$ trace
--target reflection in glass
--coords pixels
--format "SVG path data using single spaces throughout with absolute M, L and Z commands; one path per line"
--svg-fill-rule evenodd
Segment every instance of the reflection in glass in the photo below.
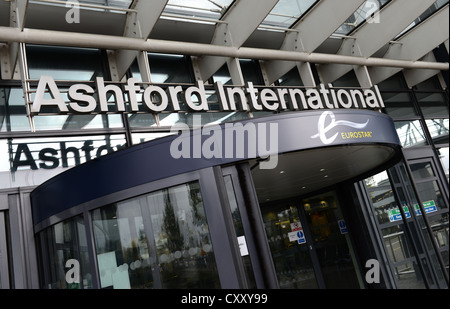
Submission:
M 96 77 L 103 76 L 102 60 L 101 51 L 97 49 L 67 47 L 45 46 L 27 44 L 27 55 L 30 79 L 40 79 L 42 75 L 52 76 L 54 80 L 85 81 L 94 81 Z
M 411 96 L 409 93 L 397 92 L 393 93 L 389 92 L 383 92 L 381 93 L 385 106 L 385 110 L 388 115 L 394 118 L 397 117 L 413 117 L 417 116 L 417 112 L 415 110 L 413 105 Z
M 195 83 L 191 70 L 191 66 L 189 62 L 187 57 L 180 55 L 158 54 L 148 53 L 149 65 L 150 65 L 151 79 L 152 83 Z
M 337 34 L 348 35 L 355 29 L 365 21 L 376 13 L 385 5 L 392 0 L 370 0 L 366 1 L 355 11 L 353 15 L 348 18 L 334 33 Z
M 433 231 L 434 238 L 438 246 L 443 260 L 447 270 L 449 269 L 449 216 L 448 212 L 437 215 L 431 215 L 427 217 L 431 227 Z
M 410 121 L 395 121 L 394 124 L 402 146 L 404 147 L 421 146 L 427 145 L 428 143 L 426 139 L 421 125 L 419 120 L 412 120 Z
M 408 240 L 403 230 L 403 225 L 396 225 L 394 226 L 388 227 L 381 230 L 382 231 L 385 247 L 394 269 L 394 273 L 396 277 L 398 288 L 403 289 L 423 289 L 425 286 L 422 278 L 415 258 Z
M 21 131 L 30 131 L 30 125 L 29 120 L 27 116 L 25 104 L 24 95 L 22 88 L 12 88 L 2 87 L 0 90 L 0 132 Z
M 42 258 L 41 265 L 44 275 L 41 284 L 41 288 L 48 289 L 87 289 L 92 288 L 92 276 L 90 272 L 89 255 L 83 217 L 79 216 L 57 224 L 45 230 L 39 234 L 39 239 L 41 251 L 40 257 Z M 66 267 L 66 262 L 70 260 L 76 260 L 79 264 L 80 268 L 79 277 L 79 283 L 75 282 L 69 283 L 66 279 L 66 274 L 70 269 Z M 76 280 L 76 272 L 70 277 Z M 77 269 L 73 265 L 71 269 Z
M 275 6 L 265 19 L 261 24 L 263 26 L 269 26 L 276 27 L 289 28 L 308 10 L 318 1 L 315 0 L 280 0 Z
M 289 235 L 292 231 L 291 224 L 299 224 L 301 225 L 297 207 L 293 206 L 284 206 L 273 205 L 275 206 L 261 207 L 266 233 L 278 279 L 280 288 L 289 289 L 293 289 L 302 288 L 307 289 L 318 288 L 312 261 L 307 243 L 300 243 L 294 239 L 290 239 Z
M 370 177 L 365 180 L 367 188 L 372 203 L 372 210 L 377 219 L 378 226 L 383 236 L 385 248 L 390 260 L 396 279 L 397 286 L 402 289 L 413 288 L 425 288 L 424 282 L 414 254 L 413 254 L 411 241 L 404 230 L 404 223 L 398 206 L 393 194 L 392 187 L 386 172 L 381 173 Z M 411 216 L 411 208 L 407 205 L 404 193 L 398 190 L 403 206 L 404 213 L 409 211 Z M 399 179 L 398 174 L 393 178 Z M 413 225 L 409 227 L 413 230 Z
M 98 267 L 101 288 L 125 289 L 136 288 L 153 288 L 154 284 L 151 268 L 154 262 L 151 258 L 141 212 L 139 197 L 125 202 L 104 207 L 93 211 L 92 216 Z
M 351 288 L 353 289 L 362 287 L 356 271 L 358 267 L 356 263 L 353 247 L 350 241 L 348 228 L 341 228 L 346 226 L 335 192 L 333 192 L 312 197 L 302 201 L 315 246 L 317 255 L 325 283 L 327 288 Z
M 204 18 L 218 20 L 220 19 L 231 4 L 232 4 L 233 0 L 216 0 L 212 1 L 206 0 L 169 0 L 165 8 L 163 13 L 163 17 L 168 18 L 167 14 L 173 14 L 179 16 L 179 18 L 183 19 L 183 17 L 191 17 Z M 170 18 L 174 18 L 171 15 Z
M 415 20 L 398 35 L 395 37 L 395 41 L 396 40 L 401 36 L 419 24 L 437 11 L 442 7 L 447 4 L 448 4 L 448 0 L 438 0 L 433 4 Z
M 433 140 L 434 144 L 448 144 L 449 142 L 449 119 L 426 119 L 425 121 L 429 132 Z M 448 116 L 448 111 L 447 114 Z
M 439 158 L 447 179 L 447 185 L 449 182 L 449 159 L 449 147 L 441 147 L 443 148 L 438 148 Z
M 430 92 L 424 93 L 416 92 L 416 96 L 420 107 L 424 117 L 444 117 L 449 115 L 449 109 L 448 102 L 445 97 L 443 93 L 439 92 Z
M 151 215 L 151 221 L 157 258 L 160 269 L 161 283 L 161 288 L 220 288 L 219 280 L 211 241 L 202 198 L 198 182 L 194 182 L 150 193 L 146 198 Z

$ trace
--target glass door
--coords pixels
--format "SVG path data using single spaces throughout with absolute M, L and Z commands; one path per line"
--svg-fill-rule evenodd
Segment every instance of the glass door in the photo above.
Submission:
M 311 238 L 305 235 L 305 220 L 300 219 L 299 207 L 294 203 L 278 203 L 261 207 L 264 223 L 273 261 L 276 271 L 280 288 L 291 289 L 308 289 L 325 288 L 320 274 L 317 277 L 316 272 L 320 273 L 320 269 L 313 261 L 314 253 Z
M 280 288 L 360 288 L 364 286 L 362 282 L 349 235 L 349 231 L 341 212 L 339 203 L 335 190 L 300 200 L 285 202 L 278 202 L 262 205 L 261 209 L 274 264 L 279 282 Z
M 401 175 L 403 182 L 409 184 L 408 188 L 412 195 L 417 194 L 422 206 L 415 200 L 414 207 L 414 213 L 418 223 L 424 234 L 424 238 L 425 246 L 428 250 L 433 268 L 437 275 L 437 279 L 439 287 L 448 287 L 449 253 L 449 212 L 448 189 L 448 183 L 446 183 L 444 172 L 439 169 L 440 165 L 438 160 L 429 149 L 415 149 L 413 150 L 404 151 L 405 156 L 408 165 L 403 168 Z M 411 178 L 411 182 L 408 181 L 408 173 Z M 430 236 L 433 238 L 431 243 Z
M 335 191 L 331 191 L 302 200 L 302 205 L 306 215 L 308 225 L 311 231 L 312 240 L 314 245 L 321 271 L 327 288 L 359 288 L 364 285 L 360 282 L 358 267 L 356 261 L 352 244 L 350 240 L 348 228 L 341 211 L 340 205 Z

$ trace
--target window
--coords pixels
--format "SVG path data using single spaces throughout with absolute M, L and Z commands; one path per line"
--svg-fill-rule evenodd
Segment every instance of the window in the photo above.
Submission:
M 90 270 L 88 248 L 83 217 L 79 216 L 72 219 L 56 224 L 40 233 L 39 238 L 41 254 L 41 265 L 43 272 L 43 278 L 41 278 L 41 288 L 48 289 L 82 289 L 92 288 L 92 277 Z M 66 279 L 66 274 L 70 272 L 71 268 L 67 268 L 66 263 L 70 260 L 75 260 L 76 266 L 71 266 L 74 271 L 73 276 L 74 282 Z M 76 271 L 79 265 L 79 272 Z M 77 276 L 79 280 L 75 280 Z
M 219 280 L 211 241 L 202 198 L 198 181 L 168 188 L 122 202 L 94 210 L 92 214 L 96 252 L 101 288 L 220 288 Z
M 194 182 L 162 190 L 149 194 L 146 199 L 151 216 L 151 221 L 158 262 L 160 267 L 161 283 L 162 288 L 220 288 L 209 230 L 204 210 L 202 198 L 198 182 Z
M 151 258 L 146 234 L 144 228 L 142 215 L 140 205 L 140 199 L 134 199 L 115 205 L 111 205 L 94 211 L 92 215 L 95 242 L 99 275 L 101 288 L 127 289 L 134 288 L 154 288 L 154 280 L 151 268 L 155 263 Z

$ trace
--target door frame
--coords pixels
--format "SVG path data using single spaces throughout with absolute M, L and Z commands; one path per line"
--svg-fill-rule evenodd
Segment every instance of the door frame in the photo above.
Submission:
M 443 209 L 449 210 L 449 198 L 448 183 L 446 187 L 445 175 L 442 171 L 441 163 L 436 156 L 434 151 L 428 147 L 415 147 L 410 149 L 403 149 L 404 163 L 406 171 L 411 182 L 411 186 L 420 209 L 426 229 L 429 235 L 434 250 L 442 271 L 442 274 L 448 287 L 449 284 L 449 275 L 441 254 L 440 249 L 435 238 L 430 222 L 423 206 L 424 201 L 421 197 L 416 184 L 432 181 L 436 181 L 437 184 L 442 196 L 444 204 L 445 204 Z M 435 176 L 425 178 L 424 180 L 415 179 L 410 165 L 423 162 L 430 162 Z M 432 267 L 431 271 L 434 273 L 437 281 L 438 276 L 435 274 L 437 270 Z M 437 214 L 445 213 L 445 210 L 438 209 Z M 427 244 L 423 244 L 425 249 Z

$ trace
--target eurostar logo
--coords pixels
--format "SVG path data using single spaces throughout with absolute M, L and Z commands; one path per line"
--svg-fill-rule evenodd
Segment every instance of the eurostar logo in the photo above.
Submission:
M 369 120 L 363 123 L 357 123 L 345 120 L 340 120 L 336 121 L 335 114 L 331 111 L 325 111 L 320 115 L 318 122 L 318 133 L 310 137 L 313 139 L 319 138 L 323 144 L 327 145 L 333 143 L 338 136 L 339 132 L 337 132 L 330 137 L 327 136 L 327 133 L 331 130 L 336 127 L 342 126 L 349 127 L 357 129 L 363 129 L 367 127 Z M 371 136 L 371 134 L 358 134 L 354 136 Z M 326 125 L 326 122 L 329 117 L 330 121 L 328 125 Z

